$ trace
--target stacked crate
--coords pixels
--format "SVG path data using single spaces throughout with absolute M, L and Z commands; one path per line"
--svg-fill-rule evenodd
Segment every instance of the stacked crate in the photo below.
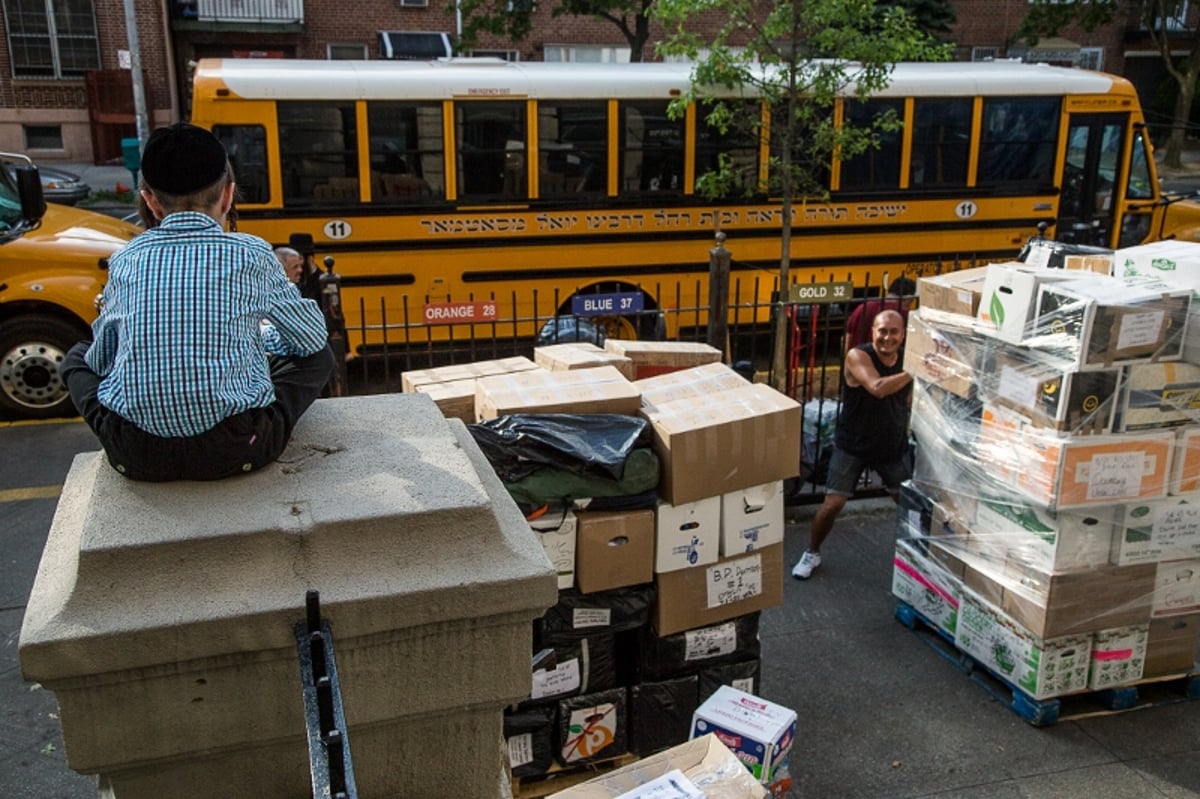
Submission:
M 1059 270 L 1012 262 L 919 281 L 919 309 L 910 316 L 904 367 L 915 379 L 912 427 L 918 448 L 913 480 L 905 492 L 894 570 L 894 593 L 941 629 L 961 649 L 1035 700 L 1133 683 L 1146 677 L 1193 670 L 1200 605 L 1200 497 L 1182 476 L 1197 474 L 1187 463 L 1188 442 L 1200 423 L 1200 367 L 1181 360 L 1192 293 L 1167 284 L 1131 283 L 1096 272 L 1095 255 L 1090 263 Z

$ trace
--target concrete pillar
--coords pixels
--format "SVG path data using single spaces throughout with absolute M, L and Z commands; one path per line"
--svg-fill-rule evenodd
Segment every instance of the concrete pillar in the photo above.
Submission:
M 302 797 L 311 794 L 294 625 L 304 617 L 304 592 L 316 588 L 333 633 L 357 784 L 361 796 L 494 797 L 501 782 L 501 710 L 530 688 L 531 621 L 557 600 L 555 573 L 536 539 L 460 421 L 447 421 L 424 394 L 319 400 L 303 418 L 288 449 L 275 465 L 244 477 L 212 483 L 145 484 L 125 480 L 93 453 L 78 455 L 68 475 L 26 613 L 20 644 L 21 671 L 57 694 L 68 763 L 76 771 L 99 774 L 107 794 L 119 799 L 191 797 Z

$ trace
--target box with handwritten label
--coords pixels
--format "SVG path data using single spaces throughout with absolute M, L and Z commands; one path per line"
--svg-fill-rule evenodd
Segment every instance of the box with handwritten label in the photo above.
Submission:
M 1116 535 L 1112 539 L 1111 562 L 1120 565 L 1155 562 L 1200 557 L 1200 493 L 1144 502 L 1128 503 L 1121 506 Z
M 653 626 L 658 635 L 663 636 L 710 625 L 780 604 L 783 593 L 783 544 L 779 543 L 753 552 L 722 558 L 713 564 L 655 574 L 657 597 L 653 613 Z

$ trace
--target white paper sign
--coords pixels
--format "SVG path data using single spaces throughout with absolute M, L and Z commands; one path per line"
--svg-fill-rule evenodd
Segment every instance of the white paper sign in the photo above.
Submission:
M 1155 345 L 1158 341 L 1163 324 L 1165 315 L 1163 311 L 1129 313 L 1122 315 L 1117 342 L 1117 349 L 1135 348 Z
M 1165 547 L 1170 547 L 1179 540 L 1190 541 L 1194 539 L 1200 531 L 1200 505 L 1173 505 L 1158 508 L 1154 515 L 1152 539 Z
M 717 626 L 690 631 L 685 634 L 685 661 L 717 657 L 735 652 L 737 642 L 736 627 L 735 622 L 728 622 Z
M 674 769 L 669 772 L 651 781 L 619 795 L 615 799 L 704 799 L 705 795 L 691 780 L 678 769 Z
M 1038 396 L 1039 380 L 1026 375 L 1019 369 L 1005 366 L 1002 370 L 996 394 L 1001 398 L 1006 399 L 1022 407 L 1036 407 Z
M 557 668 L 540 670 L 533 672 L 532 678 L 531 699 L 537 699 L 570 693 L 576 691 L 580 688 L 581 681 L 579 661 L 576 657 L 558 664 Z
M 1121 453 L 1097 454 L 1092 457 L 1088 470 L 1087 485 L 1087 500 L 1119 499 L 1135 497 L 1139 495 L 1145 462 L 1145 454 L 1141 452 L 1123 452 Z
M 524 765 L 533 761 L 532 733 L 522 733 L 511 737 L 507 739 L 510 766 L 514 768 Z
M 605 608 L 576 608 L 573 612 L 573 619 L 572 623 L 573 629 L 577 629 L 609 626 L 611 622 L 611 609 Z
M 763 594 L 763 572 L 761 554 L 730 561 L 707 567 L 707 607 L 712 608 L 731 604 Z

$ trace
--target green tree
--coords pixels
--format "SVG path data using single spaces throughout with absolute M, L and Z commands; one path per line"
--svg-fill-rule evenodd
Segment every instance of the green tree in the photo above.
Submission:
M 1164 158 L 1166 165 L 1177 168 L 1181 166 L 1181 157 L 1200 73 L 1200 28 L 1188 29 L 1182 25 L 1187 9 L 1187 0 L 1031 0 L 1031 6 L 1016 35 L 1034 44 L 1039 37 L 1055 35 L 1068 25 L 1075 24 L 1090 32 L 1100 26 L 1127 20 L 1138 20 L 1160 54 L 1167 71 L 1175 83 L 1176 93 L 1170 133 L 1166 142 Z M 1188 53 L 1178 58 L 1172 51 L 1186 42 Z
M 952 28 L 957 20 L 953 7 L 948 0 L 880 0 L 879 8 L 898 7 L 905 9 L 914 18 L 914 23 L 918 29 L 940 40 L 949 41 L 953 33 Z
M 638 62 L 643 61 L 643 53 L 650 38 L 650 9 L 654 0 L 560 0 L 551 9 L 551 17 L 570 16 L 591 17 L 615 25 L 629 44 L 631 61 Z M 481 32 L 489 32 L 516 41 L 524 40 L 531 31 L 536 4 L 531 0 L 459 0 L 456 9 L 462 16 L 463 23 L 461 42 L 468 47 L 475 42 Z
M 797 0 L 768 4 L 751 0 L 657 0 L 653 13 L 669 34 L 658 46 L 659 54 L 683 56 L 695 62 L 690 89 L 672 103 L 672 112 L 680 116 L 692 102 L 697 103 L 707 122 L 723 133 L 748 124 L 758 136 L 767 135 L 760 116 L 743 111 L 747 97 L 762 101 L 769 108 L 771 150 L 767 184 L 747 188 L 780 199 L 781 220 L 780 293 L 784 299 L 791 283 L 790 254 L 795 204 L 825 201 L 824 177 L 835 152 L 845 161 L 878 145 L 880 132 L 898 128 L 901 122 L 892 116 L 877 116 L 869 125 L 834 124 L 834 108 L 839 97 L 863 99 L 887 86 L 895 62 L 914 60 L 944 60 L 950 52 L 916 27 L 912 16 L 901 7 L 877 8 L 873 0 Z M 699 190 L 713 199 L 739 183 L 730 173 L 732 162 L 724 157 L 714 172 L 700 177 Z M 778 313 L 774 333 L 773 372 L 776 389 L 785 385 L 786 329 Z

